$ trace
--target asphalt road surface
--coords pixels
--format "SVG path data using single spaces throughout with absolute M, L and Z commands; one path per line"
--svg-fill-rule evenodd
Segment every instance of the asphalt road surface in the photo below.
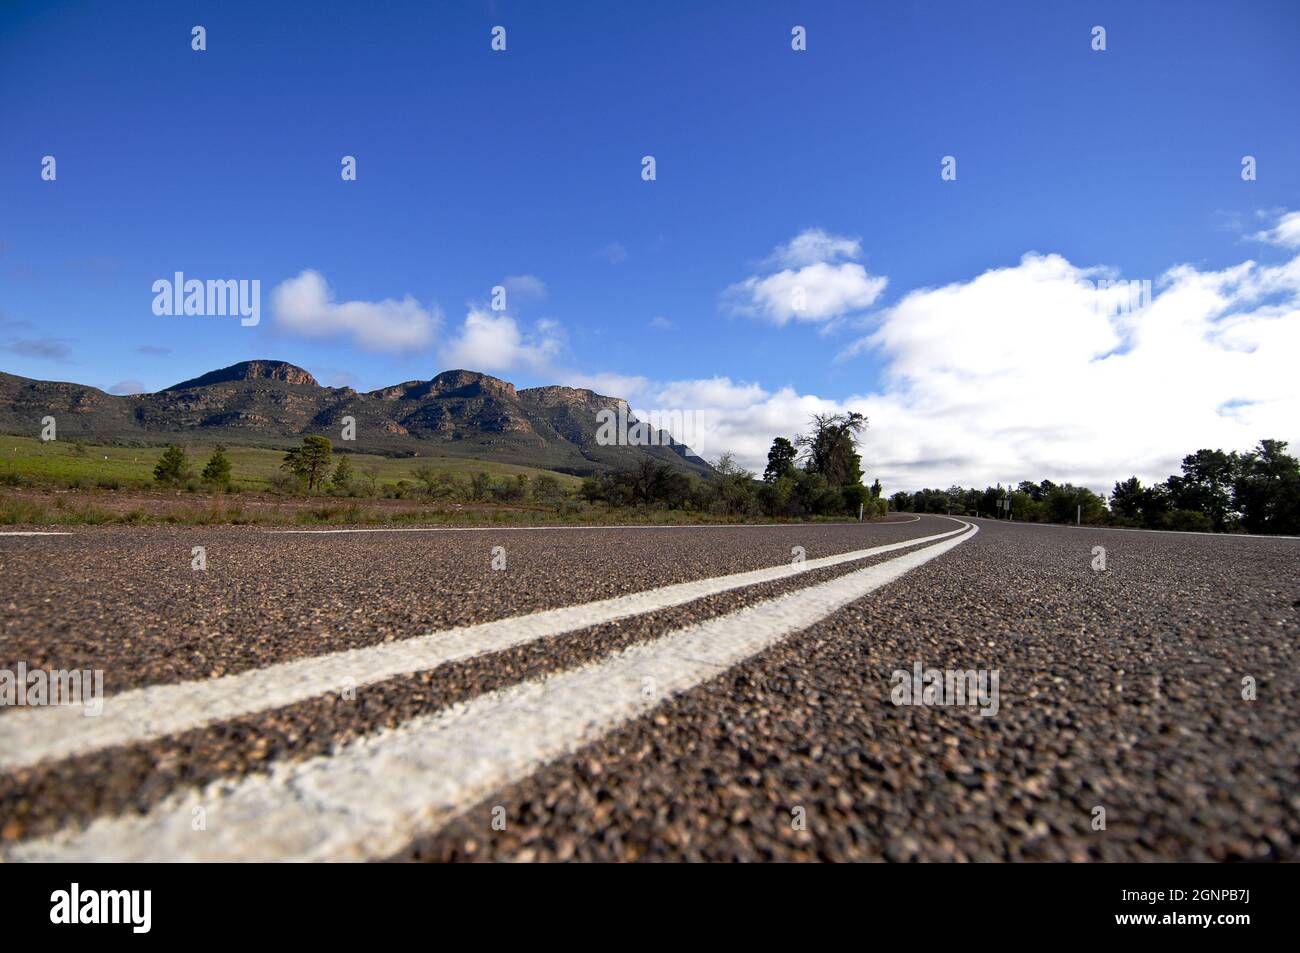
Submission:
M 0 707 L 0 858 L 7 860 L 1241 860 L 1295 860 L 1300 837 L 1300 540 L 1034 526 L 928 516 L 878 524 L 304 532 L 243 528 L 80 527 L 63 536 L 0 535 L 0 672 L 102 672 L 102 705 Z

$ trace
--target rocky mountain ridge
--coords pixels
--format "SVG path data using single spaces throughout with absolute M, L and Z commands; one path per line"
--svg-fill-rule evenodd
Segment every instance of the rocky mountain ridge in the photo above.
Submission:
M 413 380 L 363 393 L 348 387 L 324 387 L 306 370 L 284 361 L 259 359 L 240 362 L 148 394 L 116 396 L 86 385 L 28 379 L 0 372 L 0 432 L 39 435 L 44 417 L 54 416 L 59 439 L 107 443 L 161 444 L 173 441 L 285 447 L 311 432 L 328 436 L 340 449 L 413 456 L 447 455 L 480 458 L 583 474 L 635 465 L 647 455 L 673 467 L 705 476 L 713 472 L 706 462 L 664 431 L 652 446 L 603 445 L 597 439 L 601 411 L 627 412 L 627 402 L 583 389 L 554 385 L 517 390 L 512 383 L 479 372 L 463 369 L 447 370 L 428 380 Z M 344 418 L 352 418 L 356 439 L 343 440 Z

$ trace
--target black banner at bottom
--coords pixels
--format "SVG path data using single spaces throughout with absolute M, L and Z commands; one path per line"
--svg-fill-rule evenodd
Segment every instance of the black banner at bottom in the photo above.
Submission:
M 570 937 L 667 939 L 681 931 L 772 940 L 776 931 L 815 930 L 805 939 L 815 943 L 828 927 L 844 925 L 863 936 L 978 937 L 1028 929 L 1059 940 L 1125 936 L 1220 945 L 1279 933 L 1289 922 L 1297 868 L 1289 865 L 1035 865 L 873 866 L 818 872 L 604 872 L 596 882 L 575 866 L 535 879 L 532 873 L 405 866 L 66 865 L 0 866 L 0 892 L 7 941 L 28 935 L 79 940 L 114 937 L 129 942 L 284 938 L 332 943 L 373 940 L 376 930 L 437 925 L 440 941 L 452 942 L 451 930 L 481 930 L 486 941 L 559 929 Z

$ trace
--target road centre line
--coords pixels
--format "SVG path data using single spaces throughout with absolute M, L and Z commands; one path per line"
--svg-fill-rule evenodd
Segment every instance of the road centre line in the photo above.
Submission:
M 689 603 L 708 596 L 949 538 L 971 525 L 963 522 L 961 529 L 915 539 L 724 576 L 689 581 L 602 600 L 428 633 L 422 636 L 284 662 L 217 678 L 149 686 L 106 696 L 102 715 L 87 718 L 78 706 L 16 708 L 0 716 L 0 770 L 17 770 L 48 759 L 62 759 L 118 745 L 134 744 L 224 720 L 281 707 L 351 687 L 357 688 L 397 676 L 434 669 L 446 663 L 500 651 L 552 636 Z
M 273 535 L 313 535 L 387 533 L 547 531 L 614 530 L 650 530 L 791 528 L 902 525 L 921 520 L 915 515 L 910 519 L 863 523 L 858 521 L 830 522 L 684 524 L 604 524 L 547 526 L 507 525 L 460 527 L 361 527 L 318 529 L 267 529 L 262 532 Z
M 660 705 L 667 697 L 690 690 L 958 546 L 979 532 L 979 527 L 965 523 L 960 535 L 916 551 L 690 626 L 561 673 L 486 694 L 345 745 L 330 754 L 275 765 L 269 773 L 228 780 L 169 797 L 144 814 L 97 818 L 83 830 L 68 830 L 8 847 L 6 859 L 21 861 L 284 861 L 363 860 L 387 857 L 507 785 L 521 781 L 549 762 L 569 755 Z M 192 820 L 201 809 L 207 823 L 194 831 Z

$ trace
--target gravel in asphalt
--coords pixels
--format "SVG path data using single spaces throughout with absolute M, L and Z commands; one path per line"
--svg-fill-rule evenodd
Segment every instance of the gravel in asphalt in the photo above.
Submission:
M 479 804 L 394 859 L 1293 859 L 1300 836 L 1300 735 L 1292 717 L 1300 690 L 1295 654 L 1300 625 L 1300 542 L 981 523 L 977 537 L 861 601 Z M 247 528 L 181 530 L 108 528 L 57 538 L 0 540 L 5 615 L 0 666 L 104 667 L 112 690 L 226 673 L 442 628 L 788 561 L 791 546 L 804 545 L 809 558 L 948 531 L 955 524 L 931 517 L 899 525 L 535 532 L 275 536 Z M 337 745 L 493 689 L 566 669 L 679 627 L 866 565 L 869 561 L 806 574 L 367 686 L 354 701 L 329 696 L 167 737 L 0 775 L 0 844 L 101 816 L 149 809 L 169 793 L 329 751 Z M 896 706 L 890 700 L 891 672 L 924 667 L 999 670 L 1000 710 L 986 719 L 967 708 Z M 189 570 L 189 547 L 210 539 L 207 574 Z M 489 569 L 493 545 L 507 546 L 507 572 Z M 1096 544 L 1107 547 L 1107 571 L 1091 569 Z M 1245 676 L 1256 679 L 1257 700 L 1240 698 Z M 506 830 L 494 829 L 493 807 L 504 807 Z M 1098 806 L 1106 810 L 1106 830 L 1092 829 Z

